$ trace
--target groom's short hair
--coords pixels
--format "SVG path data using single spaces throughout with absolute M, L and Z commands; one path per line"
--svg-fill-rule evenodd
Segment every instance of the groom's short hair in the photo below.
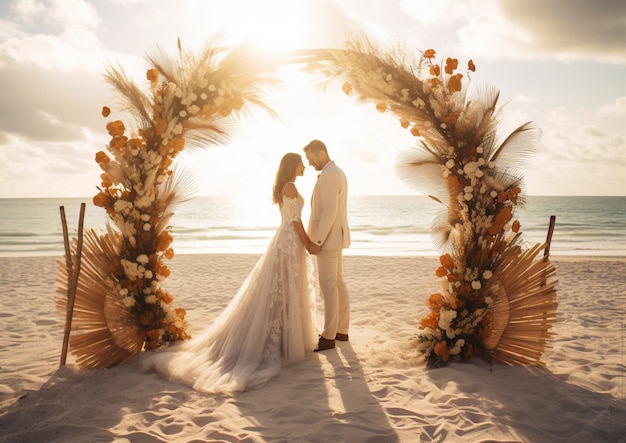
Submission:
M 322 151 L 328 153 L 326 146 L 322 141 L 315 139 L 308 143 L 303 149 L 305 153 L 310 152 L 314 154 L 317 154 Z

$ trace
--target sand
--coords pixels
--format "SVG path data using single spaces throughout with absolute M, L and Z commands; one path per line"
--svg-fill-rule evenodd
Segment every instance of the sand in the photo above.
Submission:
M 555 335 L 544 355 L 545 368 L 492 366 L 480 360 L 428 370 L 410 351 L 410 340 L 418 331 L 419 318 L 427 312 L 426 297 L 438 289 L 435 257 L 382 257 L 345 256 L 345 273 L 352 295 L 352 324 L 349 343 L 339 343 L 335 350 L 311 354 L 303 361 L 287 368 L 263 387 L 233 396 L 206 395 L 141 370 L 138 360 L 106 370 L 77 371 L 70 354 L 67 366 L 59 368 L 63 320 L 55 308 L 56 257 L 0 258 L 0 329 L 0 442 L 302 442 L 480 442 L 626 442 L 626 257 L 552 257 L 558 272 L 559 317 L 554 327 Z M 187 309 L 191 333 L 203 330 L 224 308 L 254 264 L 257 255 L 179 255 L 171 261 L 172 273 L 165 285 L 175 297 L 175 304 Z M 318 328 L 322 319 L 319 305 Z

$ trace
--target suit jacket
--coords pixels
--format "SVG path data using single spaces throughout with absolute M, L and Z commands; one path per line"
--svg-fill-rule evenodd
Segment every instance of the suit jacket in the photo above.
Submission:
M 332 160 L 325 165 L 319 176 L 313 191 L 311 201 L 311 211 L 308 229 L 308 235 L 314 243 L 320 245 L 322 249 L 333 250 L 350 247 L 350 236 L 347 212 L 347 201 L 348 187 L 346 177 L 342 170 Z

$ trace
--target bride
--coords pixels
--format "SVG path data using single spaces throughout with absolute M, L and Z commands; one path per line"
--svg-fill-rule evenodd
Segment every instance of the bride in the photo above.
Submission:
M 288 153 L 281 159 L 273 189 L 273 202 L 278 204 L 281 214 L 281 223 L 267 249 L 258 261 L 230 303 L 206 331 L 188 341 L 151 353 L 144 354 L 142 364 L 144 370 L 154 369 L 168 379 L 185 383 L 200 391 L 211 393 L 231 393 L 257 388 L 279 373 L 283 366 L 302 360 L 306 353 L 312 352 L 317 343 L 317 338 L 314 320 L 315 313 L 314 296 L 309 278 L 310 267 L 305 247 L 310 242 L 301 221 L 301 213 L 305 200 L 298 192 L 294 183 L 297 176 L 303 176 L 304 165 L 300 154 Z

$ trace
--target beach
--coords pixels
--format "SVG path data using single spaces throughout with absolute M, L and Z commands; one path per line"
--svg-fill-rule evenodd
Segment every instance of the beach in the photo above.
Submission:
M 440 287 L 435 274 L 438 257 L 345 256 L 345 274 L 352 300 L 350 342 L 338 342 L 337 349 L 308 355 L 306 359 L 285 369 L 262 388 L 231 396 L 209 395 L 140 370 L 140 359 L 105 370 L 77 371 L 70 353 L 66 367 L 59 368 L 64 320 L 55 307 L 58 257 L 0 257 L 0 286 L 2 290 L 0 362 L 0 442 L 405 442 L 626 442 L 626 257 L 553 256 L 557 271 L 558 319 L 544 357 L 545 368 L 491 365 L 479 359 L 434 370 L 424 367 L 410 346 L 419 329 L 419 319 L 429 311 L 425 299 Z M 233 254 L 176 255 L 171 262 L 172 273 L 163 285 L 175 296 L 174 304 L 186 309 L 191 335 L 202 331 L 223 310 L 256 261 L 259 255 Z M 317 325 L 322 325 L 322 304 L 318 299 Z

